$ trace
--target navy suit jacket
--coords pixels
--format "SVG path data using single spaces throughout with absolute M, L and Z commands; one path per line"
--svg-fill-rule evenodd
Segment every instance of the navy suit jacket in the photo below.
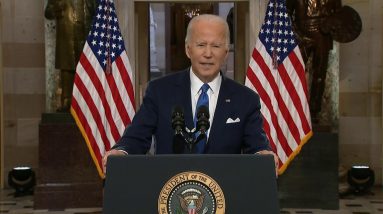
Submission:
M 190 129 L 194 128 L 191 100 L 190 78 L 189 69 L 149 82 L 143 101 L 130 126 L 127 127 L 122 137 L 113 148 L 127 151 L 130 154 L 146 154 L 150 148 L 153 134 L 155 138 L 155 150 L 156 154 L 173 154 L 173 142 L 174 130 L 172 129 L 171 118 L 173 109 L 176 105 L 183 107 L 186 126 Z M 212 124 L 209 130 L 209 138 L 205 149 L 205 153 L 216 154 L 226 154 L 255 153 L 261 150 L 270 150 L 270 145 L 263 129 L 263 122 L 260 110 L 260 105 L 259 96 L 252 90 L 228 78 L 222 77 L 222 81 Z M 229 118 L 235 121 L 238 117 L 240 122 L 232 123 L 226 123 Z

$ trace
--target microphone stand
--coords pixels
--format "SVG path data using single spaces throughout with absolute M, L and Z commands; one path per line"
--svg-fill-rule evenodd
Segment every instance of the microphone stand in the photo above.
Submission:
M 190 153 L 192 153 L 195 145 L 202 140 L 207 138 L 206 131 L 193 129 L 194 130 L 190 130 L 186 129 L 188 130 L 183 130 L 183 133 L 181 134 L 186 143 Z M 201 133 L 197 136 L 199 137 L 195 137 L 196 133 L 198 133 L 199 132 Z
M 185 130 L 186 135 L 185 138 L 184 138 L 187 145 L 190 153 L 192 153 L 194 145 L 195 145 L 194 132 L 189 131 L 189 130 L 187 131 Z
M 181 153 L 182 148 L 180 147 L 180 143 L 186 144 L 187 148 L 188 148 L 190 153 L 193 153 L 193 147 L 199 142 L 204 139 L 208 140 L 207 139 L 207 135 L 206 133 L 210 126 L 209 119 L 209 112 L 207 106 L 202 106 L 198 108 L 197 112 L 197 121 L 196 128 L 189 130 L 185 125 L 183 110 L 180 106 L 176 106 L 173 111 L 172 116 L 172 127 L 175 131 L 173 141 L 173 151 L 176 153 Z M 201 133 L 195 138 L 197 132 Z

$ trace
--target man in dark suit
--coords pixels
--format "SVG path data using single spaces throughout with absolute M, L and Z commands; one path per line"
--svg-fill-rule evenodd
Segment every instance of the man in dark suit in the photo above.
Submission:
M 146 154 L 150 148 L 153 135 L 155 142 L 155 154 L 173 154 L 173 139 L 174 133 L 171 120 L 172 111 L 175 106 L 180 106 L 184 109 L 185 121 L 186 126 L 191 130 L 195 126 L 193 120 L 202 91 L 200 87 L 207 84 L 208 109 L 210 116 L 210 128 L 207 134 L 209 139 L 203 143 L 202 148 L 198 153 L 219 154 L 236 154 L 245 153 L 274 154 L 276 166 L 278 168 L 278 159 L 271 150 L 268 140 L 263 129 L 263 124 L 259 96 L 248 88 L 225 77 L 219 70 L 228 56 L 230 32 L 226 21 L 218 16 L 205 14 L 192 19 L 189 24 L 185 41 L 186 54 L 191 61 L 191 67 L 181 72 L 155 80 L 149 83 L 142 105 L 122 137 L 116 145 L 104 155 L 104 166 L 109 155 L 138 154 Z

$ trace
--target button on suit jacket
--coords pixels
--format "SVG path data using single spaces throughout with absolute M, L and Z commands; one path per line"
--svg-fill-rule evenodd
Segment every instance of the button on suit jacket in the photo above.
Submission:
M 174 131 L 172 128 L 171 119 L 173 107 L 179 105 L 184 109 L 184 113 L 186 126 L 190 129 L 194 127 L 191 103 L 190 74 L 190 69 L 177 73 L 149 82 L 143 101 L 130 126 L 127 127 L 122 137 L 113 148 L 125 150 L 130 154 L 145 154 L 150 148 L 153 134 L 155 138 L 155 154 L 173 154 L 173 139 Z M 209 130 L 209 138 L 205 149 L 205 153 L 214 154 L 226 154 L 255 153 L 261 150 L 270 150 L 269 142 L 263 129 L 263 123 L 262 116 L 260 112 L 260 106 L 259 96 L 250 89 L 234 81 L 223 76 L 215 112 L 212 124 Z

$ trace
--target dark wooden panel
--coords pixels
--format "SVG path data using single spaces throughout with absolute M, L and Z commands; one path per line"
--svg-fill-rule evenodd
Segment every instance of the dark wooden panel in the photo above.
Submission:
M 249 6 L 248 2 L 235 2 L 235 17 L 234 36 L 235 44 L 234 49 L 235 47 L 234 72 L 234 78 L 238 83 L 244 84 L 248 63 L 247 64 L 246 50 L 247 52 L 246 44 L 246 40 L 247 30 L 246 23 L 247 25 L 246 19 L 248 16 L 249 10 Z

